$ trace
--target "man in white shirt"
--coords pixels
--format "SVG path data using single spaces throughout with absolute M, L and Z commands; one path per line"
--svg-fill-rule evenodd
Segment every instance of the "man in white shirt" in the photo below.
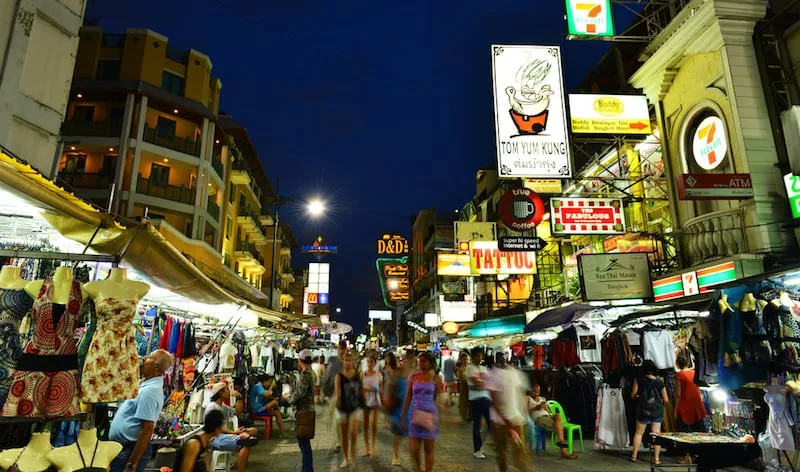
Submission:
M 508 467 L 506 451 L 510 441 L 514 462 L 518 470 L 526 472 L 532 470 L 528 460 L 527 449 L 525 444 L 523 428 L 527 421 L 525 394 L 528 390 L 528 383 L 523 374 L 514 368 L 506 364 L 505 353 L 497 353 L 494 366 L 486 386 L 491 393 L 492 405 L 491 412 L 499 472 L 506 472 Z
M 489 432 L 493 429 L 490 418 L 491 397 L 489 392 L 486 388 L 485 383 L 488 378 L 488 371 L 486 367 L 481 365 L 484 354 L 481 349 L 477 348 L 472 351 L 472 362 L 468 368 L 466 373 L 468 386 L 468 397 L 472 413 L 473 429 L 473 456 L 482 459 L 486 458 L 482 450 L 483 441 L 480 432 L 481 420 L 485 418 Z
M 538 384 L 534 384 L 531 389 L 531 393 L 528 399 L 528 411 L 535 426 L 542 428 L 548 431 L 555 432 L 558 439 L 557 445 L 561 448 L 561 456 L 566 459 L 576 459 L 577 455 L 568 453 L 568 445 L 565 441 L 564 431 L 562 419 L 560 415 L 553 415 L 546 403 L 546 399 L 540 395 L 542 390 Z

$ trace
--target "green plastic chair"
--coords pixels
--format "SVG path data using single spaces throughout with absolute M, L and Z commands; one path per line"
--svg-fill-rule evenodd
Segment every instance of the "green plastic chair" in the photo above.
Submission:
M 567 440 L 568 446 L 568 451 L 571 455 L 573 452 L 573 434 L 576 430 L 578 431 L 581 447 L 581 451 L 585 452 L 582 434 L 582 428 L 580 425 L 569 423 L 565 414 L 563 407 L 556 401 L 547 401 L 546 403 L 550 411 L 555 415 L 560 415 L 563 423 L 565 439 Z M 555 430 L 551 434 L 551 442 L 557 443 Z

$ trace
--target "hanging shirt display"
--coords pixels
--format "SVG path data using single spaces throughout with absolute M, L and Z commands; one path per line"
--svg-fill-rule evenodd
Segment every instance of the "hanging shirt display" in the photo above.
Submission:
M 22 354 L 22 348 L 19 331 L 19 327 L 22 320 L 32 307 L 34 300 L 22 289 L 0 289 L 0 409 L 5 402 L 11 385 L 11 379 L 18 360 Z
M 776 386 L 769 386 L 765 388 L 764 402 L 769 406 L 770 412 L 767 427 L 772 447 L 779 450 L 795 450 L 795 443 L 792 429 L 793 423 L 789 410 L 788 400 L 787 396 L 788 390 L 785 386 L 780 385 Z
M 660 331 L 648 331 L 643 334 L 642 341 L 645 359 L 653 361 L 658 369 L 667 369 L 674 368 L 676 359 L 674 346 L 671 333 L 665 329 Z
M 235 368 L 236 357 L 238 352 L 234 344 L 227 340 L 221 345 L 219 353 L 220 360 L 219 365 L 221 370 L 231 370 Z
M 601 343 L 602 335 L 605 330 L 598 326 L 591 325 L 587 326 L 576 325 L 575 328 L 578 340 L 577 347 L 577 353 L 581 362 L 592 363 L 601 363 Z

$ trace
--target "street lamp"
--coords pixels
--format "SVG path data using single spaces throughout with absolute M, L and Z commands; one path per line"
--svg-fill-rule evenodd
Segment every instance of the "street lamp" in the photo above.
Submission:
M 280 179 L 276 179 L 276 194 L 274 200 L 272 254 L 270 273 L 270 288 L 268 296 L 269 304 L 269 308 L 273 309 L 274 292 L 276 284 L 275 270 L 277 253 L 277 238 L 279 226 L 279 207 L 284 204 L 291 201 L 305 206 L 309 214 L 313 216 L 319 216 L 325 213 L 325 206 L 324 202 L 318 199 L 309 201 L 295 197 L 289 196 L 280 196 Z

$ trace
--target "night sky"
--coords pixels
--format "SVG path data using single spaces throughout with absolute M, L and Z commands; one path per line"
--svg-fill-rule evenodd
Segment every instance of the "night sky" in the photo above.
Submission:
M 199 50 L 212 58 L 213 74 L 223 81 L 221 111 L 232 115 L 248 129 L 271 181 L 279 177 L 281 193 L 306 199 L 323 197 L 331 208 L 324 218 L 309 221 L 300 205 L 287 204 L 281 211 L 302 244 L 309 244 L 320 233 L 329 244 L 339 245 L 339 254 L 328 259 L 332 264 L 331 307 L 342 307 L 341 315 L 333 318 L 353 324 L 357 333 L 366 325 L 368 301 L 380 299 L 375 262 L 375 240 L 384 232 L 399 232 L 410 238 L 410 217 L 425 207 L 450 212 L 462 207 L 473 195 L 476 170 L 495 163 L 491 78 L 490 43 L 562 45 L 567 91 L 577 86 L 602 56 L 608 43 L 565 40 L 564 4 L 563 0 L 471 0 L 456 2 L 417 0 L 398 2 L 339 0 L 120 0 L 110 1 L 90 0 L 86 19 L 96 19 L 106 32 L 124 32 L 126 28 L 148 28 L 167 36 L 171 45 Z M 308 258 L 293 255 L 295 267 L 303 267 Z

